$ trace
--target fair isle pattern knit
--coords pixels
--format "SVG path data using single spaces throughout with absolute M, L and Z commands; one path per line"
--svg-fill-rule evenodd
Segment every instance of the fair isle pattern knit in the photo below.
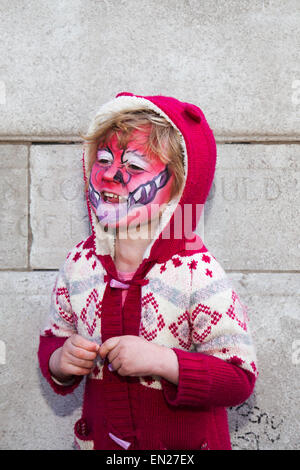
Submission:
M 240 300 L 227 275 L 214 256 L 208 252 L 187 256 L 176 255 L 163 264 L 156 263 L 146 276 L 150 282 L 142 287 L 142 300 L 139 336 L 151 342 L 196 353 L 199 352 L 217 357 L 240 367 L 257 375 L 256 359 L 248 324 L 247 308 Z M 104 280 L 105 271 L 101 263 L 89 249 L 84 247 L 84 240 L 68 253 L 65 263 L 58 274 L 52 294 L 50 314 L 47 319 L 47 323 L 41 335 L 64 337 L 77 333 L 98 344 L 102 344 L 101 333 L 101 304 L 106 284 Z M 156 376 L 140 377 L 140 383 L 144 386 L 158 389 L 162 389 L 160 378 Z M 89 377 L 101 380 L 103 376 L 103 362 L 99 356 Z

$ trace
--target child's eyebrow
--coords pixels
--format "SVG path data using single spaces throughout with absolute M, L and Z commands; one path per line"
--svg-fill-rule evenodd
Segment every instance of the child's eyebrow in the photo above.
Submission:
M 105 150 L 112 154 L 113 157 L 113 153 L 112 151 L 109 147 L 108 145 L 104 147 L 99 146 L 97 150 L 99 151 L 100 150 Z
M 137 150 L 133 149 L 126 149 L 125 154 L 129 153 L 133 153 L 137 155 L 137 156 L 142 158 L 146 160 L 148 160 L 148 157 L 145 155 L 141 153 Z

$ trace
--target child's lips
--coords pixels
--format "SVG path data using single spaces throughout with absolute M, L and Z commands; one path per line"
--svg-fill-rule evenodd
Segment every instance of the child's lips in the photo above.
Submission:
M 104 202 L 107 202 L 115 204 L 123 203 L 127 202 L 127 198 L 126 196 L 122 196 L 112 192 L 103 190 L 105 191 L 101 191 L 101 196 Z

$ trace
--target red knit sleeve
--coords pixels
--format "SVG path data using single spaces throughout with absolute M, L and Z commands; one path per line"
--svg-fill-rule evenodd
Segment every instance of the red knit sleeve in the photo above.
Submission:
M 60 269 L 56 277 L 55 284 L 52 291 L 50 310 L 40 334 L 40 341 L 38 353 L 38 357 L 41 371 L 43 375 L 49 383 L 53 390 L 58 394 L 65 395 L 72 392 L 79 384 L 83 377 L 81 376 L 74 376 L 74 381 L 69 385 L 61 385 L 53 380 L 49 366 L 49 361 L 52 354 L 55 350 L 63 346 L 64 342 L 71 336 L 77 332 L 76 323 L 70 299 L 68 278 L 66 274 L 66 260 L 64 264 Z
M 250 396 L 253 391 L 256 380 L 256 376 L 252 373 L 216 357 L 194 352 L 190 352 L 175 348 L 172 348 L 177 355 L 179 366 L 179 378 L 178 385 L 175 385 L 163 378 L 161 379 L 164 396 L 169 404 L 175 406 L 189 406 L 198 407 L 221 406 L 228 407 L 237 405 L 243 402 Z

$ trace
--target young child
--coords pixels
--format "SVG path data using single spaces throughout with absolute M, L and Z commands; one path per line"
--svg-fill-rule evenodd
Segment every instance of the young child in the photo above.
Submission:
M 41 333 L 38 356 L 42 372 L 56 393 L 63 395 L 71 393 L 86 375 L 86 380 L 82 416 L 74 426 L 76 447 L 83 449 L 114 450 L 196 449 L 231 449 L 226 408 L 240 404 L 252 394 L 257 376 L 256 356 L 249 331 L 246 309 L 221 266 L 194 232 L 213 181 L 216 161 L 215 140 L 202 111 L 194 105 L 163 96 L 140 96 L 120 92 L 115 98 L 101 107 L 84 138 L 83 166 L 87 204 L 93 234 L 79 243 L 69 253 L 56 278 L 47 324 Z

